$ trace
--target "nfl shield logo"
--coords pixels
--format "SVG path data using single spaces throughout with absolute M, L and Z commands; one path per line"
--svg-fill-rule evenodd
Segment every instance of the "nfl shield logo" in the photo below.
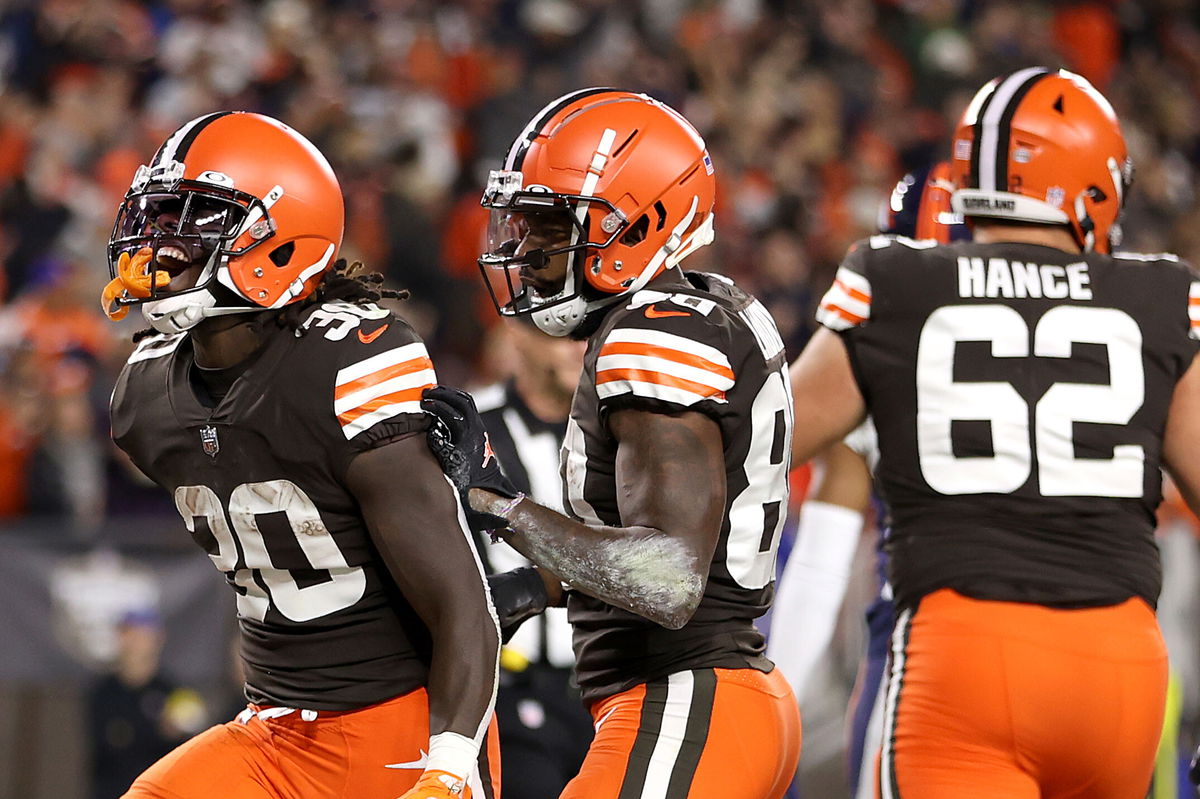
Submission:
M 200 432 L 201 441 L 203 452 L 211 457 L 215 457 L 219 451 L 219 444 L 216 427 L 210 426 L 201 427 Z

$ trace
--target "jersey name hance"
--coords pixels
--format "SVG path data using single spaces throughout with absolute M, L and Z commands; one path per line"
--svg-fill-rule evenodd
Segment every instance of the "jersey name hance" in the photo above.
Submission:
M 819 321 L 841 333 L 878 434 L 882 456 L 875 477 L 892 513 L 891 576 L 898 601 L 910 605 L 937 588 L 949 587 L 972 597 L 1078 607 L 1114 604 L 1136 595 L 1154 605 L 1161 582 L 1154 513 L 1161 496 L 1161 438 L 1174 388 L 1196 353 L 1200 313 L 1200 285 L 1189 268 L 1170 256 L 1075 254 L 1034 244 L 962 242 L 946 246 L 881 235 L 854 246 L 817 312 Z
M 608 313 L 589 344 L 563 447 L 564 504 L 569 514 L 588 524 L 621 525 L 616 480 L 617 441 L 608 433 L 607 415 L 622 408 L 672 414 L 685 410 L 707 414 L 721 427 L 728 489 L 723 523 L 702 599 L 694 617 L 680 630 L 671 630 L 576 591 L 569 598 L 579 680 L 585 700 L 591 702 L 676 671 L 709 667 L 752 667 L 767 671 L 772 667 L 762 654 L 765 642 L 752 621 L 767 610 L 773 595 L 776 552 L 787 508 L 792 406 L 783 345 L 769 312 L 758 302 L 721 276 L 689 272 L 684 280 L 655 283 Z
M 429 633 L 384 569 L 354 499 L 344 485 L 343 476 L 353 456 L 386 440 L 425 429 L 427 422 L 419 407 L 421 390 L 437 381 L 425 348 L 407 324 L 378 307 L 327 302 L 308 313 L 305 336 L 274 327 L 258 356 L 213 408 L 198 398 L 191 341 L 187 336 L 157 336 L 141 341 L 119 378 L 112 400 L 113 438 L 141 470 L 172 494 L 189 531 L 236 591 L 248 699 L 257 703 L 317 709 L 352 709 L 403 694 L 425 683 L 430 653 Z

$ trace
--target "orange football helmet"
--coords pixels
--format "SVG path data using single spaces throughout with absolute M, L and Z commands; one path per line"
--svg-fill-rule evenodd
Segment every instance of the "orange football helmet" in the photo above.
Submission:
M 951 211 L 951 197 L 955 186 L 950 180 L 950 163 L 942 161 L 904 175 L 897 183 L 889 199 L 881 205 L 877 227 L 881 233 L 898 235 L 916 239 L 933 239 L 942 244 L 971 238 L 961 215 Z
M 954 210 L 968 217 L 986 217 L 1068 226 L 1083 251 L 1110 252 L 1122 238 L 1117 220 L 1132 180 L 1132 166 L 1116 114 L 1107 100 L 1085 78 L 1067 71 L 1032 66 L 985 83 L 968 106 L 956 129 L 951 163 L 956 190 L 953 197 Z
M 109 243 L 110 283 L 101 299 L 106 313 L 115 320 L 124 316 L 129 306 L 141 304 L 147 321 L 161 332 L 178 332 L 189 329 L 206 317 L 279 308 L 308 296 L 333 262 L 344 232 L 344 209 L 341 188 L 327 160 L 307 139 L 279 121 L 256 113 L 220 112 L 199 117 L 182 126 L 165 141 L 149 164 L 139 167 L 120 208 Z M 202 267 L 193 285 L 169 289 L 173 275 L 192 267 Z
M 714 170 L 703 140 L 693 126 L 676 111 L 645 95 L 605 88 L 591 88 L 568 94 L 550 103 L 536 115 L 510 147 L 503 170 L 492 171 L 481 203 L 491 210 L 487 249 L 478 264 L 501 316 L 530 314 L 537 327 L 552 335 L 565 336 L 577 328 L 586 315 L 644 287 L 646 283 L 713 239 Z M 540 269 L 550 257 L 563 254 L 568 258 L 565 282 L 557 292 L 545 297 L 521 279 L 521 270 Z M 566 232 L 564 240 L 546 248 L 528 249 L 531 223 L 534 218 L 558 218 Z M 499 297 L 493 276 L 499 269 L 509 296 Z

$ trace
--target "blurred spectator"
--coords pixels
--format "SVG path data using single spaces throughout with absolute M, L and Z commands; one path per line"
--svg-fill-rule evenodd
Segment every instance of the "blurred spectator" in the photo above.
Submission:
M 153 609 L 127 612 L 118 626 L 118 651 L 112 672 L 99 679 L 88 691 L 88 740 L 91 747 L 93 799 L 118 799 L 143 770 L 169 751 L 203 724 L 203 707 L 196 693 L 178 687 L 159 673 L 159 661 L 163 640 L 162 620 Z

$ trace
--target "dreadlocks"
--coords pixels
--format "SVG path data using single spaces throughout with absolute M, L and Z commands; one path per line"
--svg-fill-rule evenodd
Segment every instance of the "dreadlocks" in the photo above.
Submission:
M 403 300 L 408 298 L 409 291 L 383 287 L 384 277 L 380 273 L 367 271 L 363 264 L 357 261 L 349 263 L 344 259 L 338 259 L 330 270 L 325 273 L 312 294 L 305 300 L 288 306 L 274 319 L 279 326 L 289 328 L 302 336 L 306 331 L 302 324 L 305 313 L 313 304 L 340 301 L 355 304 L 377 303 L 383 299 Z
M 339 259 L 326 271 L 310 296 L 301 301 L 287 306 L 279 313 L 265 311 L 255 316 L 251 323 L 262 329 L 272 322 L 280 327 L 289 328 L 299 336 L 304 335 L 303 320 L 307 310 L 315 304 L 338 301 L 356 304 L 376 303 L 384 299 L 402 300 L 408 298 L 409 291 L 383 287 L 384 276 L 376 272 L 368 272 L 363 264 L 357 261 L 350 263 L 345 259 Z M 157 333 L 153 328 L 146 328 L 133 334 L 134 344 Z

